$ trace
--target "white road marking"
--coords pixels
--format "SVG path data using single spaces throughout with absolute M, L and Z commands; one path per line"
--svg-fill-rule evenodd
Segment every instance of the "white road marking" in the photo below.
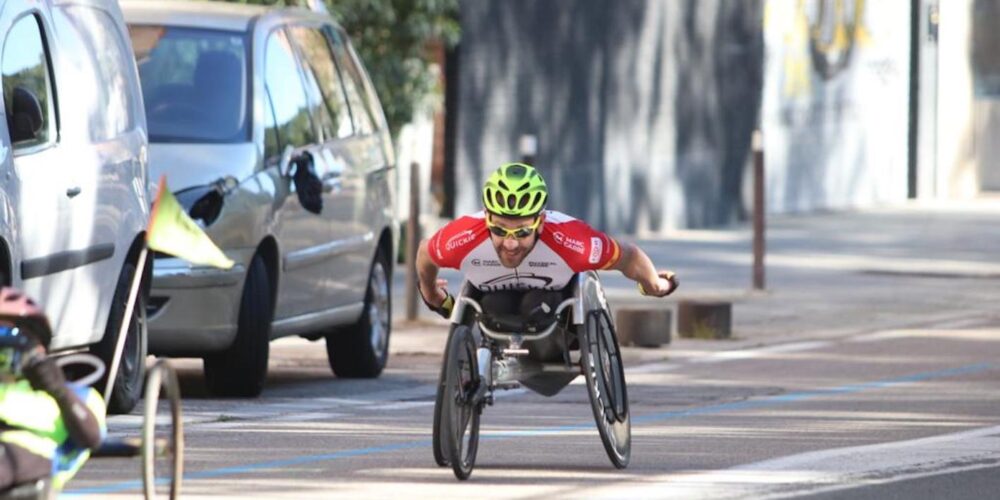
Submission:
M 652 498 L 775 499 L 843 490 L 971 470 L 1000 466 L 1000 425 L 974 430 L 919 439 L 810 452 L 742 465 L 718 471 L 675 473 L 646 477 L 632 477 L 627 484 L 620 483 L 588 491 L 588 498 Z

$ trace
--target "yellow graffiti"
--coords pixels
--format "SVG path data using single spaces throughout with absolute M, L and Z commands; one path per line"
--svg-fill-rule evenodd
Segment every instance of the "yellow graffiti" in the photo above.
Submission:
M 867 46 L 872 39 L 863 24 L 865 0 L 854 0 L 853 17 L 849 27 L 845 23 L 844 0 L 834 0 L 833 27 L 833 38 L 828 43 L 822 39 L 822 30 L 826 24 L 827 2 L 821 2 L 817 22 L 810 30 L 810 37 L 819 51 L 825 54 L 846 52 L 852 44 L 859 46 Z M 804 15 L 804 5 L 799 1 L 800 12 Z M 852 30 L 849 37 L 848 29 Z
M 849 20 L 845 12 L 844 0 L 832 0 L 832 12 L 828 10 L 829 0 L 818 0 L 818 11 L 815 21 L 811 20 L 806 8 L 806 0 L 797 0 L 791 18 L 783 37 L 784 46 L 783 57 L 783 95 L 791 98 L 808 96 L 812 88 L 812 68 L 825 78 L 831 78 L 847 65 L 850 50 L 870 45 L 871 36 L 864 23 L 865 0 L 853 0 L 853 11 Z M 774 2 L 769 2 L 765 7 L 764 21 L 766 29 L 770 22 Z
M 785 48 L 783 66 L 784 82 L 783 89 L 785 97 L 798 97 L 807 95 L 811 89 L 810 72 L 810 60 L 807 48 L 809 41 L 809 20 L 805 11 L 804 0 L 798 0 L 790 29 L 785 33 L 784 40 Z

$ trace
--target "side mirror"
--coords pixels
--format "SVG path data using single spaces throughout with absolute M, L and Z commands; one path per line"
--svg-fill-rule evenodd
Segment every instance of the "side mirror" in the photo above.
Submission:
M 33 139 L 37 136 L 42 127 L 43 121 L 42 109 L 38 99 L 30 90 L 20 86 L 15 86 L 12 92 L 12 100 L 7 116 L 8 126 L 12 143 L 16 143 Z
M 323 183 L 315 171 L 314 159 L 311 153 L 304 151 L 290 161 L 293 166 L 294 164 L 293 181 L 298 198 L 302 207 L 309 212 L 316 214 L 321 214 L 323 207 Z

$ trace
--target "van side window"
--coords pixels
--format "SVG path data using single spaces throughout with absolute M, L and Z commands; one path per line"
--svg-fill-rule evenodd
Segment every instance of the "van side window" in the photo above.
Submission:
M 365 97 L 361 76 L 339 34 L 331 26 L 325 26 L 324 30 L 334 54 L 337 65 L 343 77 L 343 83 L 350 106 L 355 130 L 358 135 L 367 135 L 372 133 L 376 130 L 375 123 L 370 107 Z
M 36 16 L 28 15 L 16 21 L 5 37 L 1 64 L 3 98 L 8 130 L 15 153 L 30 148 L 48 143 L 55 140 L 55 112 L 52 91 L 53 87 L 49 67 L 49 58 L 43 42 L 41 24 Z
M 308 101 L 301 78 L 301 74 L 291 46 L 283 31 L 274 31 L 268 37 L 265 50 L 264 71 L 265 90 L 270 98 L 273 108 L 275 124 L 282 147 L 289 145 L 296 147 L 318 142 L 316 130 L 311 119 Z
M 80 90 L 80 94 L 88 96 L 89 104 L 85 113 L 79 113 L 81 119 L 87 121 L 80 127 L 89 131 L 91 140 L 95 142 L 110 140 L 134 128 L 131 118 L 137 105 L 132 98 L 135 77 L 128 63 L 132 53 L 127 50 L 112 18 L 104 11 L 77 5 L 68 5 L 54 10 L 54 21 L 61 36 L 72 38 L 73 56 L 66 58 L 79 74 L 80 78 L 74 81 L 74 87 Z
M 321 114 L 330 121 L 323 124 L 331 127 L 326 132 L 328 139 L 348 137 L 353 134 L 353 127 L 344 89 L 329 47 L 323 34 L 317 29 L 298 26 L 290 28 L 291 37 L 298 47 L 302 56 L 307 78 L 313 79 L 320 90 L 321 95 L 316 97 L 321 101 L 324 108 Z

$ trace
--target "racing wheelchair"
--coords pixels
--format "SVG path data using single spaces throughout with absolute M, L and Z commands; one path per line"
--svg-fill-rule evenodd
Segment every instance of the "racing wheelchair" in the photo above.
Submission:
M 628 400 L 624 369 L 610 309 L 597 273 L 589 271 L 576 274 L 562 292 L 561 302 L 552 310 L 546 305 L 541 306 L 548 321 L 525 321 L 518 315 L 493 314 L 480 304 L 482 293 L 466 281 L 455 301 L 450 331 L 438 384 L 434 412 L 432 447 L 438 466 L 451 466 L 456 477 L 461 480 L 467 479 L 473 470 L 478 448 L 480 420 L 484 407 L 494 403 L 495 390 L 525 387 L 544 396 L 554 396 L 579 375 L 584 375 L 591 405 L 598 431 L 610 461 L 617 468 L 626 468 L 630 460 L 631 432 Z
M 175 499 L 179 497 L 183 472 L 183 460 L 184 440 L 180 391 L 176 373 L 166 360 L 159 360 L 148 370 L 144 388 L 142 427 L 139 437 L 119 438 L 105 437 L 99 448 L 90 454 L 90 458 L 123 457 L 136 457 L 140 459 L 143 490 L 145 499 L 164 498 Z M 58 494 L 58 484 L 76 472 L 88 458 L 87 451 L 76 446 L 71 441 L 58 448 L 52 462 L 52 472 L 50 476 L 36 481 L 17 485 L 0 493 L 0 500 L 43 499 L 54 499 Z M 89 373 L 70 382 L 71 386 L 85 388 L 97 382 L 103 375 L 106 369 L 102 359 L 83 352 L 56 357 L 56 363 L 65 370 L 75 374 L 90 369 Z M 165 396 L 168 419 L 158 418 L 161 394 Z

